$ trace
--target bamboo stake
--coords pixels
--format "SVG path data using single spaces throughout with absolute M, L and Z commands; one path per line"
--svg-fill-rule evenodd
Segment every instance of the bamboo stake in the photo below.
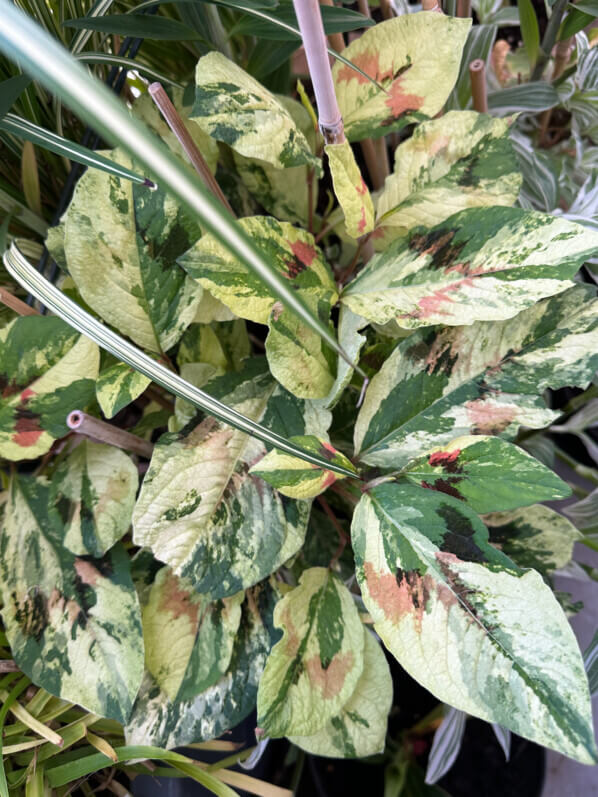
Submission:
M 380 0 L 380 8 L 382 15 L 383 19 L 386 20 L 393 18 L 393 12 L 390 0 Z
M 132 452 L 151 460 L 153 448 L 152 443 L 128 432 L 91 416 L 76 409 L 67 416 L 67 426 L 74 431 L 97 442 L 106 443 Z
M 374 140 L 374 146 L 380 169 L 383 175 L 384 179 L 388 176 L 390 169 L 386 137 L 383 136 Z
M 293 0 L 294 7 L 302 37 L 310 74 L 316 98 L 320 128 L 326 144 L 339 144 L 345 141 L 344 127 L 342 118 L 335 93 L 325 35 L 318 0 Z
M 154 82 L 149 87 L 148 92 L 159 109 L 168 125 L 177 138 L 196 171 L 206 186 L 231 214 L 234 218 L 234 212 L 223 192 L 211 172 L 203 156 L 197 147 L 176 109 L 162 86 L 159 82 Z
M 457 0 L 456 16 L 459 17 L 467 18 L 471 16 L 471 0 Z
M 488 112 L 485 62 L 481 59 L 476 59 L 469 64 L 469 69 L 472 93 L 472 103 L 474 110 L 484 114 Z
M 22 316 L 39 315 L 39 313 L 35 308 L 31 307 L 15 296 L 9 291 L 3 288 L 0 288 L 0 302 Z
M 345 41 L 344 37 L 342 33 L 333 33 L 328 35 L 328 40 L 331 48 L 338 52 L 342 52 L 345 47 Z M 333 6 L 334 4 L 333 0 L 320 0 L 321 5 Z

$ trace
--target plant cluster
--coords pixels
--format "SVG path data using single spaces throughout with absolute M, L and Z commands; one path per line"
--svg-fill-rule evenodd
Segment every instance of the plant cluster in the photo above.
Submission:
M 4 75 L 0 135 L 8 151 L 0 179 L 7 287 L 0 334 L 0 589 L 3 627 L 0 725 L 8 766 L 0 771 L 0 794 L 93 793 L 90 783 L 122 795 L 123 784 L 100 773 L 109 765 L 134 777 L 156 759 L 225 796 L 235 787 L 270 795 L 267 784 L 228 769 L 238 755 L 210 767 L 169 751 L 190 746 L 231 752 L 230 742 L 215 741 L 257 708 L 257 747 L 282 736 L 307 754 L 358 759 L 386 752 L 388 794 L 409 795 L 409 778 L 422 779 L 409 745 L 417 732 L 386 744 L 389 711 L 398 704 L 384 648 L 446 708 L 430 757 L 429 783 L 453 762 L 468 714 L 492 723 L 507 749 L 509 730 L 589 765 L 597 761 L 586 667 L 567 618 L 579 607 L 551 587 L 554 572 L 569 565 L 578 539 L 594 547 L 596 497 L 575 484 L 576 475 L 598 484 L 598 471 L 558 449 L 557 433 L 576 434 L 592 455 L 598 354 L 598 305 L 591 264 L 598 251 L 598 173 L 593 168 L 598 66 L 588 24 L 598 12 L 589 0 L 569 12 L 556 0 L 543 38 L 531 3 L 474 2 L 478 24 L 463 16 L 382 5 L 374 20 L 342 7 L 321 7 L 330 43 L 347 31 L 362 30 L 335 60 L 331 76 L 345 132 L 333 140 L 319 131 L 310 88 L 290 81 L 290 59 L 301 43 L 292 5 L 265 0 L 221 0 L 217 3 L 127 6 L 117 15 L 101 2 L 69 4 L 70 22 L 52 2 L 29 4 L 28 11 L 83 62 L 136 69 L 125 85 L 130 117 L 153 131 L 137 152 L 124 128 L 119 146 L 97 152 L 73 112 L 93 118 L 47 70 L 32 83 L 14 64 L 33 69 L 9 32 L 0 33 Z M 24 259 L 39 257 L 42 237 L 57 270 L 58 294 Z M 468 63 L 477 58 L 486 63 L 485 114 L 471 91 Z M 65 156 L 87 166 L 64 208 Z M 121 34 L 149 38 L 135 61 L 118 54 Z M 584 498 L 569 511 L 574 522 L 544 504 L 573 494 Z M 42 299 L 50 314 L 24 302 L 10 274 Z M 523 44 L 513 50 L 496 32 L 520 23 Z M 562 409 L 554 391 L 581 388 Z M 440 725 L 441 707 L 422 725 L 424 735 Z M 597 658 L 593 647 L 585 657 L 594 689 Z M 539 82 L 556 45 L 553 81 Z M 144 75 L 168 88 L 160 103 Z M 566 460 L 565 480 L 553 471 L 556 458 Z M 179 173 L 195 189 L 178 188 Z

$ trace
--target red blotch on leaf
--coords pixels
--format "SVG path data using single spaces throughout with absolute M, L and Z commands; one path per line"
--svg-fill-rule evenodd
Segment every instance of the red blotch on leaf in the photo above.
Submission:
M 362 205 L 361 210 L 361 217 L 358 223 L 358 232 L 363 233 L 366 227 L 367 223 L 365 209 Z
M 12 441 L 16 444 L 25 448 L 35 445 L 39 438 L 43 434 L 43 430 L 39 424 L 39 415 L 27 410 L 18 408 L 16 412 L 15 432 L 12 437 Z
M 375 51 L 365 51 L 352 58 L 352 63 L 372 78 L 379 81 L 392 76 L 391 70 L 383 76 L 378 74 L 379 68 L 379 54 Z M 354 79 L 360 84 L 367 84 L 371 82 L 364 76 L 345 64 L 339 71 L 337 75 L 337 82 L 349 82 Z
M 363 195 L 367 194 L 368 191 L 367 186 L 362 176 L 361 181 L 361 183 L 356 188 L 358 194 Z
M 301 241 L 296 241 L 290 244 L 290 248 L 297 259 L 303 263 L 306 267 L 310 267 L 316 255 L 316 250 L 314 246 Z
M 499 434 L 505 430 L 517 416 L 518 412 L 517 407 L 513 406 L 507 406 L 495 404 L 490 401 L 471 400 L 465 403 L 468 419 L 472 425 L 472 434 Z
M 451 466 L 458 458 L 461 452 L 461 449 L 456 449 L 451 452 L 442 451 L 436 452 L 431 454 L 428 461 L 429 465 L 434 467 L 439 466 L 451 471 Z
M 421 108 L 425 99 L 419 95 L 402 93 L 402 79 L 398 78 L 389 88 L 389 95 L 384 103 L 389 109 L 393 118 L 397 118 L 408 111 L 415 111 Z

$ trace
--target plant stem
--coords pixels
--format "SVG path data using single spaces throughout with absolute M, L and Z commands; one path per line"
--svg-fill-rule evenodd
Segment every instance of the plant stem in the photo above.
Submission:
M 486 69 L 484 59 L 476 59 L 469 64 L 469 69 L 472 93 L 472 103 L 474 110 L 484 114 L 488 112 L 487 92 L 486 79 Z
M 345 42 L 344 37 L 342 33 L 333 33 L 328 35 L 328 41 L 332 49 L 338 52 L 342 52 L 345 47 Z M 320 0 L 322 5 L 333 6 L 334 4 L 333 0 Z
M 154 444 L 117 427 L 95 418 L 79 410 L 75 410 L 67 416 L 67 426 L 72 430 L 93 440 L 115 446 L 130 451 L 148 459 L 151 459 Z
M 393 18 L 393 12 L 390 0 L 380 0 L 380 8 L 382 15 L 383 19 L 386 20 Z
M 550 58 L 552 50 L 557 38 L 563 16 L 568 4 L 568 0 L 557 0 L 553 7 L 551 16 L 548 22 L 541 45 L 537 60 L 531 75 L 530 81 L 536 81 L 541 79 L 546 65 Z
M 154 82 L 149 87 L 148 92 L 159 109 L 168 125 L 175 135 L 204 184 L 232 215 L 234 217 L 235 215 L 229 203 L 212 174 L 207 164 L 188 131 L 182 119 L 162 86 L 159 82 Z
M 318 0 L 292 0 L 300 28 L 317 105 L 320 128 L 326 144 L 339 144 L 345 141 L 343 121 L 335 94 L 334 86 L 327 49 L 327 45 Z
M 0 288 L 0 302 L 22 316 L 33 315 L 39 315 L 39 311 L 34 308 L 29 306 L 24 302 L 15 296 L 9 291 L 3 288 Z
M 456 16 L 466 18 L 471 16 L 471 0 L 457 0 Z

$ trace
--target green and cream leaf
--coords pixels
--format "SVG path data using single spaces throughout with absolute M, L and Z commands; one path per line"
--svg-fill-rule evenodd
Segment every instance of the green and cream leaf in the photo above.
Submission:
M 465 325 L 484 320 L 498 321 L 512 317 L 542 299 L 561 292 L 572 285 L 573 277 L 586 260 L 594 256 L 598 247 L 598 233 L 562 218 L 517 208 L 497 207 L 481 207 L 463 210 L 430 229 L 416 228 L 406 237 L 395 241 L 383 252 L 375 256 L 343 292 L 342 302 L 370 321 L 382 324 L 394 320 L 401 326 L 408 329 L 431 325 Z
M 357 608 L 349 591 L 340 580 L 326 568 L 311 568 L 302 574 L 299 585 L 287 593 L 276 605 L 274 613 L 274 625 L 283 630 L 283 637 L 272 649 L 259 685 L 258 698 L 258 725 L 267 736 L 274 738 L 284 736 L 309 736 L 318 732 L 341 711 L 355 690 L 364 667 L 364 632 Z
M 131 579 L 129 558 L 123 547 L 117 544 L 103 559 L 80 558 L 69 552 L 63 545 L 64 530 L 56 522 L 56 514 L 49 512 L 49 486 L 44 480 L 24 477 L 13 480 L 3 520 L 0 541 L 0 571 L 2 578 L 3 618 L 10 647 L 18 666 L 32 681 L 52 694 L 80 705 L 97 714 L 123 722 L 127 721 L 143 675 L 143 643 L 139 602 Z
M 462 51 L 471 25 L 471 21 L 431 12 L 421 12 L 414 14 L 408 14 L 380 23 L 369 29 L 342 51 L 342 55 L 381 85 L 384 91 L 346 64 L 336 62 L 333 69 L 336 93 L 347 137 L 351 142 L 370 137 L 379 137 L 417 121 L 435 116 L 443 107 L 458 77 Z
M 323 492 L 338 479 L 346 477 L 334 472 L 321 469 L 295 457 L 274 449 L 250 469 L 250 473 L 263 479 L 284 495 L 297 499 L 310 499 Z M 295 436 L 290 439 L 303 449 L 316 453 L 340 466 L 356 472 L 352 463 L 346 457 L 327 442 L 314 436 Z
M 105 417 L 112 418 L 122 409 L 127 406 L 142 394 L 151 382 L 151 380 L 122 362 L 117 362 L 100 371 L 96 384 L 96 398 Z
M 387 178 L 376 204 L 376 233 L 374 237 L 376 248 L 382 250 L 395 238 L 404 236 L 414 227 L 422 225 L 432 227 L 442 222 L 457 211 L 476 206 L 513 205 L 518 198 L 521 182 L 518 161 L 509 137 L 510 119 L 498 119 L 472 111 L 450 111 L 440 118 L 423 123 L 415 128 L 413 135 L 396 148 L 393 173 Z
M 241 155 L 266 162 L 279 169 L 307 165 L 320 169 L 320 160 L 312 154 L 307 140 L 284 105 L 269 91 L 246 72 L 219 52 L 214 51 L 200 58 L 196 70 L 196 93 L 191 117 L 209 136 L 228 145 Z
M 478 514 L 508 510 L 542 501 L 559 500 L 568 497 L 571 493 L 570 487 L 552 471 L 520 448 L 499 438 L 479 435 L 456 438 L 447 445 L 436 448 L 408 464 L 401 474 L 412 482 L 425 488 L 440 491 L 463 501 Z
M 372 231 L 374 224 L 374 208 L 371 196 L 357 164 L 350 144 L 346 140 L 339 144 L 329 144 L 325 148 L 332 177 L 335 194 L 344 214 L 345 227 L 348 235 L 355 239 Z
M 49 499 L 51 510 L 57 512 L 64 529 L 63 545 L 70 551 L 79 556 L 102 557 L 129 529 L 138 486 L 138 472 L 130 457 L 122 451 L 112 446 L 83 439 L 60 465 L 52 476 Z
M 525 737 L 589 764 L 597 761 L 587 679 L 575 637 L 552 591 L 534 570 L 523 571 L 487 542 L 487 531 L 477 516 L 454 498 L 410 485 L 386 483 L 373 488 L 363 496 L 353 518 L 352 533 L 358 582 L 378 635 L 404 668 L 439 699 L 467 713 L 504 726 Z
M 331 719 L 319 732 L 311 736 L 291 736 L 290 741 L 312 755 L 340 758 L 361 758 L 383 752 L 387 729 L 388 715 L 392 706 L 393 688 L 392 679 L 387 661 L 380 645 L 371 633 L 364 628 L 365 641 L 364 652 L 364 667 L 355 690 L 339 714 Z
M 58 318 L 45 316 L 24 316 L 14 320 L 0 330 L 0 382 L 3 386 L 0 398 L 0 456 L 9 460 L 33 459 L 46 453 L 56 439 L 68 434 L 66 418 L 71 411 L 84 408 L 93 400 L 95 383 L 98 374 L 100 359 L 98 347 Z
M 550 299 L 538 303 L 509 321 L 495 323 L 479 322 L 470 326 L 419 330 L 400 342 L 370 383 L 355 426 L 355 446 L 361 460 L 369 464 L 395 469 L 403 467 L 412 459 L 457 437 L 472 434 L 514 436 L 520 425 L 541 429 L 559 415 L 547 407 L 541 395 L 545 389 L 576 385 L 584 388 L 591 381 L 598 366 L 598 302 L 593 288 L 579 285 Z

